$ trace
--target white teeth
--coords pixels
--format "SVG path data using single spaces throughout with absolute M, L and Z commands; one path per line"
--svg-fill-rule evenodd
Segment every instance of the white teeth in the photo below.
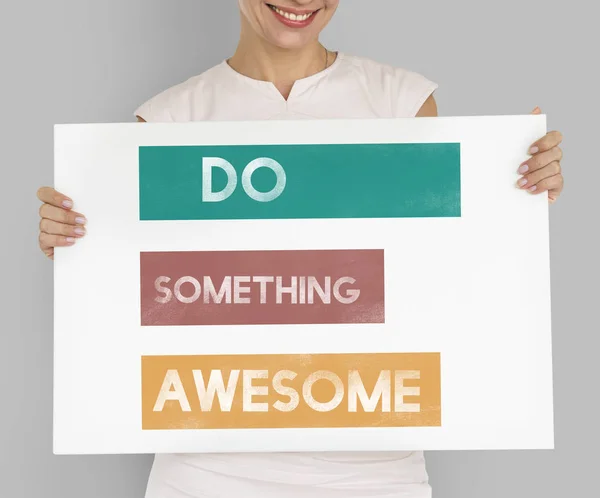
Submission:
M 306 20 L 311 17 L 314 13 L 311 13 L 300 15 L 295 14 L 284 11 L 274 6 L 270 7 L 280 15 L 288 19 L 293 21 L 302 22 Z

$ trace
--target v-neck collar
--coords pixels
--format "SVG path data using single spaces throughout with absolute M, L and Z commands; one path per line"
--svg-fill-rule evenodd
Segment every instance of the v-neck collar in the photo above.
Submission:
M 283 96 L 271 81 L 258 80 L 245 75 L 237 71 L 231 67 L 226 59 L 221 64 L 225 72 L 241 81 L 254 87 L 259 90 L 267 96 L 274 98 L 283 102 L 290 102 L 296 97 L 314 85 L 333 71 L 340 64 L 343 54 L 338 51 L 335 60 L 325 69 L 307 77 L 296 80 L 293 85 L 287 100 Z

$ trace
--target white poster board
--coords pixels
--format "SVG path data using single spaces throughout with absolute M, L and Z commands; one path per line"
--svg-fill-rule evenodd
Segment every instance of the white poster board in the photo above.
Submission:
M 517 168 L 526 159 L 528 146 L 546 133 L 546 116 L 506 116 L 347 121 L 225 122 L 170 124 L 101 124 L 55 126 L 55 188 L 75 199 L 75 209 L 88 217 L 88 234 L 73 247 L 55 250 L 54 450 L 57 454 L 498 449 L 553 448 L 553 416 L 547 195 L 531 195 L 516 188 Z

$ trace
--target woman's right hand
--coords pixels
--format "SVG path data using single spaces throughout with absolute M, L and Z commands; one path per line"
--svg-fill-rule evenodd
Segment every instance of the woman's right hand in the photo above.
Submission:
M 54 189 L 50 187 L 43 187 L 38 190 L 37 195 L 38 199 L 43 203 L 39 211 L 40 217 L 39 232 L 39 245 L 44 254 L 52 260 L 54 256 L 54 248 L 62 246 L 71 246 L 75 243 L 77 239 L 83 237 L 86 232 L 85 228 L 86 220 L 82 214 L 72 211 L 73 203 L 72 199 L 58 192 Z

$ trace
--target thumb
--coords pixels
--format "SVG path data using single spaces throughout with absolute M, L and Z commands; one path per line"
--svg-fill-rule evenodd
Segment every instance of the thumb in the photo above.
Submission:
M 534 110 L 531 113 L 531 114 L 538 115 L 542 113 L 541 109 L 540 108 L 536 106 Z

